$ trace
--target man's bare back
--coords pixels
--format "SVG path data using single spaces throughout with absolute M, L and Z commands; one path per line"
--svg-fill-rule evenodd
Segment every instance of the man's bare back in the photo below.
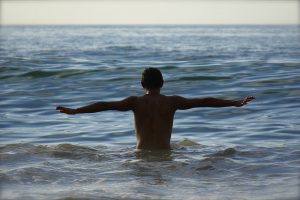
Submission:
M 209 97 L 207 98 L 186 98 L 178 96 L 166 96 L 159 93 L 163 83 L 163 80 L 159 70 L 154 68 L 147 68 L 144 72 L 142 81 L 142 85 L 146 90 L 146 94 L 138 97 L 134 96 L 131 96 L 119 101 L 105 102 L 99 102 L 75 109 L 58 106 L 56 109 L 63 113 L 70 114 L 88 113 L 97 112 L 108 110 L 131 111 L 134 113 L 135 126 L 137 142 L 136 149 L 147 149 L 151 150 L 166 149 L 170 149 L 170 142 L 173 125 L 173 121 L 176 110 L 181 110 L 199 107 L 220 107 L 235 106 L 239 107 L 245 105 L 255 97 L 249 96 L 237 101 L 223 100 Z M 151 71 L 149 72 L 150 80 L 145 74 L 146 70 Z M 150 76 L 152 71 L 152 77 Z
M 170 143 L 171 135 L 173 124 L 173 120 L 176 109 L 172 102 L 172 98 L 159 94 L 152 94 L 150 93 L 143 96 L 136 98 L 135 105 L 133 109 L 134 116 L 137 141 L 137 149 L 170 149 Z

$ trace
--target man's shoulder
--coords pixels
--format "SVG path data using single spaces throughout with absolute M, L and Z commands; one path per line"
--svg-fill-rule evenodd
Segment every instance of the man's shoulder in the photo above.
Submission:
M 125 99 L 136 99 L 140 96 L 129 96 Z
M 157 97 L 160 98 L 161 100 L 165 99 L 163 100 L 172 101 L 176 101 L 184 98 L 184 97 L 176 95 L 164 95 L 162 94 Z M 130 96 L 125 99 L 127 99 L 131 101 L 144 101 L 142 100 L 147 99 L 149 98 L 145 95 L 140 95 L 142 96 Z
M 184 97 L 177 95 L 173 95 L 169 96 L 165 96 L 171 100 L 176 101 L 176 100 L 184 98 Z
M 171 96 L 166 96 L 164 97 L 168 103 L 169 104 L 173 106 L 177 107 L 177 104 L 180 102 L 185 100 L 185 98 L 181 96 L 175 95 L 169 95 Z
M 131 102 L 135 101 L 140 97 L 136 96 L 129 96 L 127 97 L 122 101 L 126 101 Z

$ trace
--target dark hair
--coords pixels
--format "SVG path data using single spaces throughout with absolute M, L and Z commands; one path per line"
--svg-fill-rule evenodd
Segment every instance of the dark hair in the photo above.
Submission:
M 144 69 L 142 76 L 141 83 L 143 87 L 143 88 L 148 89 L 160 89 L 163 85 L 164 82 L 163 77 L 159 69 L 151 67 Z

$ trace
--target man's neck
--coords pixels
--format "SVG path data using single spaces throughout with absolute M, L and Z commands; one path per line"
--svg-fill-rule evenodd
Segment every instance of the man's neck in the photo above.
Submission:
M 148 89 L 150 90 L 146 90 L 146 94 L 149 95 L 159 95 L 160 93 L 160 89 Z

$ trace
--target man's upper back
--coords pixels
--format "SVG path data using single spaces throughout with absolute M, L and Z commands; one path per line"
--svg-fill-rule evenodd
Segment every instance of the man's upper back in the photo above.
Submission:
M 137 139 L 137 149 L 170 149 L 170 141 L 173 123 L 174 114 L 176 110 L 174 103 L 174 98 L 166 96 L 159 94 L 152 95 L 146 94 L 146 95 L 135 98 L 134 104 L 132 109 L 134 113 L 136 133 Z
M 187 99 L 183 97 L 177 96 L 169 96 L 161 95 L 158 89 L 158 93 L 147 94 L 143 96 L 137 97 L 132 96 L 127 98 L 122 101 L 118 102 L 118 110 L 132 110 L 134 113 L 136 134 L 137 140 L 137 149 L 170 149 L 170 142 L 174 116 L 176 110 L 179 109 L 183 110 L 186 109 L 203 106 L 207 105 L 207 101 L 211 101 L 208 99 Z

